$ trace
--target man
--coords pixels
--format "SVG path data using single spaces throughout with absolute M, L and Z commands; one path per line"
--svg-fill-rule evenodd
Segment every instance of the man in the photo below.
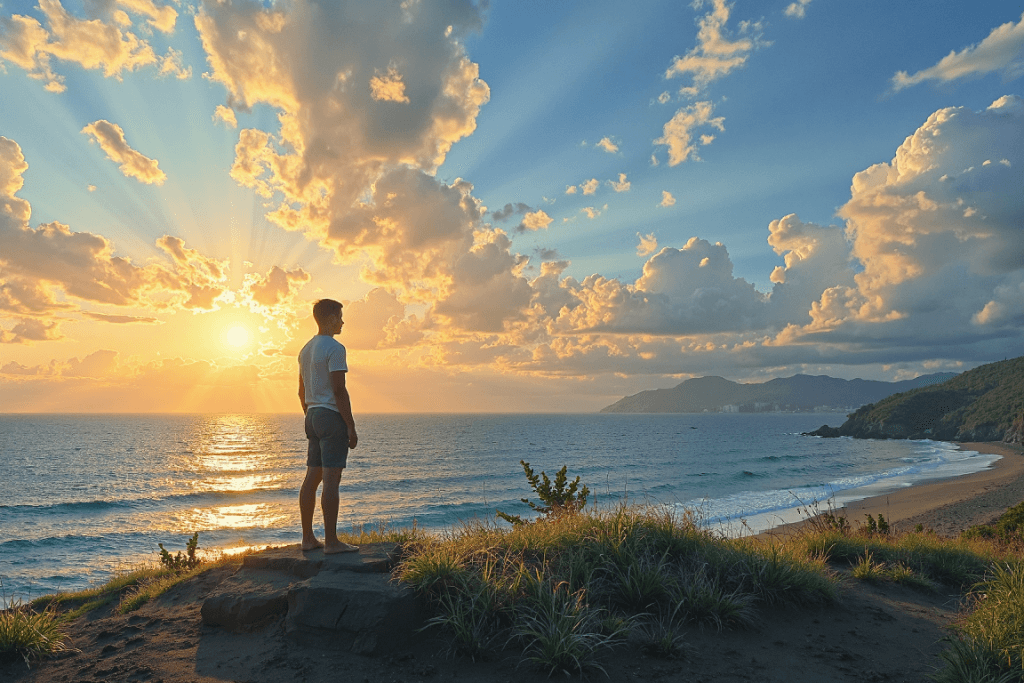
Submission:
M 357 551 L 358 547 L 340 541 L 337 536 L 340 478 L 347 461 L 348 450 L 355 448 L 358 442 L 346 382 L 347 364 L 345 347 L 334 338 L 343 328 L 342 303 L 324 298 L 313 305 L 313 315 L 319 331 L 301 350 L 298 357 L 300 370 L 298 394 L 305 414 L 305 432 L 308 439 L 307 472 L 300 491 L 300 510 L 302 529 L 302 551 L 323 548 L 324 554 L 331 554 Z M 324 519 L 325 536 L 323 544 L 315 536 L 312 527 L 317 488 L 323 481 L 321 507 Z

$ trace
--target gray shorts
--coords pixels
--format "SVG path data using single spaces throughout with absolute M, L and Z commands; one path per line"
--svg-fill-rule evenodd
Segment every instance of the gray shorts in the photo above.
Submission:
M 345 467 L 347 462 L 349 437 L 347 427 L 340 414 L 333 410 L 321 407 L 314 407 L 307 410 L 305 418 L 305 432 L 308 440 L 307 467 Z

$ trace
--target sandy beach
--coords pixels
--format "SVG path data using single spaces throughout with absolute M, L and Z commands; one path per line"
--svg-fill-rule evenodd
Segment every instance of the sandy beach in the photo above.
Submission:
M 324 683 L 341 679 L 363 683 L 449 681 L 526 683 L 551 679 L 520 663 L 516 654 L 500 650 L 478 661 L 443 656 L 444 640 L 435 632 L 424 632 L 409 649 L 395 656 L 371 657 L 305 645 L 287 639 L 279 621 L 241 634 L 201 623 L 200 605 L 234 570 L 221 567 L 186 582 L 127 616 L 115 614 L 111 605 L 72 622 L 70 634 L 74 651 L 54 660 L 36 663 L 29 670 L 22 661 L 0 662 L 0 680 L 16 682 L 93 681 L 204 682 L 242 681 L 271 683 L 288 679 Z M 768 681 L 782 683 L 819 683 L 823 681 L 924 681 L 942 665 L 939 655 L 964 603 L 955 589 L 924 592 L 895 584 L 843 580 L 838 604 L 764 608 L 753 627 L 722 632 L 691 629 L 683 657 L 664 659 L 624 646 L 602 659 L 608 677 L 597 672 L 590 678 L 617 681 Z M 950 537 L 974 524 L 987 523 L 1024 498 L 1024 455 L 1019 447 L 995 443 L 963 443 L 962 448 L 1004 456 L 987 470 L 949 480 L 937 481 L 850 504 L 845 512 L 853 522 L 880 511 L 899 529 L 912 529 L 916 523 Z M 771 533 L 792 532 L 796 524 Z
M 910 531 L 918 524 L 942 536 L 951 537 L 974 525 L 990 523 L 1010 507 L 1024 501 L 1024 452 L 1019 446 L 995 442 L 959 443 L 961 449 L 1003 456 L 987 469 L 967 475 L 920 484 L 847 504 L 841 509 L 854 526 L 865 521 L 867 514 L 875 516 L 881 513 L 896 531 Z M 800 528 L 805 522 L 779 525 L 764 535 L 787 533 Z

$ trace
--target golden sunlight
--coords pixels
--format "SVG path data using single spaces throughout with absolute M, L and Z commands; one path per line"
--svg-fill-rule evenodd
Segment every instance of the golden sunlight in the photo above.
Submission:
M 225 332 L 224 338 L 226 343 L 230 346 L 236 348 L 240 348 L 248 344 L 250 338 L 250 334 L 247 328 L 241 325 L 234 325 Z

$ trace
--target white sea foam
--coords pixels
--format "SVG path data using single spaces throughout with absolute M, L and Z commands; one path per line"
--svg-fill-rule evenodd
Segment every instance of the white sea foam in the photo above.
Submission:
M 888 493 L 928 481 L 953 478 L 987 469 L 1002 457 L 994 454 L 981 454 L 975 451 L 959 449 L 955 444 L 925 440 L 912 442 L 920 448 L 914 457 L 899 458 L 908 465 L 863 475 L 837 478 L 820 485 L 800 487 L 794 489 L 761 491 L 748 491 L 713 500 L 691 500 L 679 506 L 685 508 L 699 507 L 706 525 L 719 528 L 729 535 L 742 535 L 759 533 L 780 525 L 804 520 L 813 511 L 823 511 L 829 508 L 839 509 L 852 502 Z

